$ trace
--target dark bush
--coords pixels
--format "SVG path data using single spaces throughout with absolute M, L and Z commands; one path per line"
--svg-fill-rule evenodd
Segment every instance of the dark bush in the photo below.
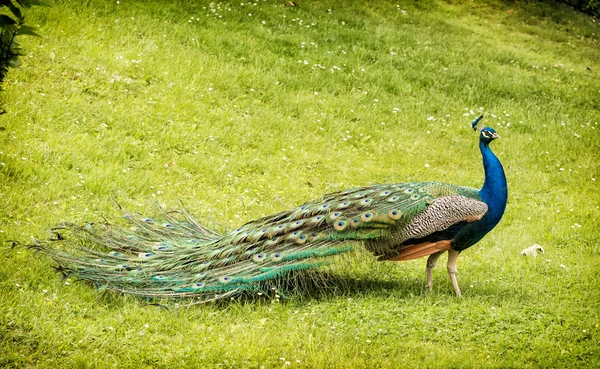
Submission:
M 34 28 L 24 24 L 25 20 L 22 9 L 27 9 L 33 6 L 49 6 L 49 3 L 38 0 L 15 0 L 14 4 L 12 0 L 0 0 L 0 9 L 7 8 L 10 15 L 0 14 L 0 89 L 7 73 L 9 67 L 15 67 L 20 64 L 19 57 L 21 54 L 21 49 L 17 41 L 18 35 L 31 35 L 38 36 Z
M 578 10 L 594 16 L 600 16 L 600 0 L 559 0 L 559 1 L 567 4 L 573 7 Z

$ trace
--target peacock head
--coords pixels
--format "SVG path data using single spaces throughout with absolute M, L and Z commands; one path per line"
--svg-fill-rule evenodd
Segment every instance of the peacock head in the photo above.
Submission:
M 483 115 L 482 115 L 478 117 L 471 123 L 471 127 L 476 131 L 479 130 L 480 132 L 480 140 L 483 144 L 488 145 L 489 145 L 489 143 L 495 139 L 500 138 L 500 137 L 493 128 L 489 127 L 480 127 L 479 124 L 478 124 L 483 117 Z
M 495 139 L 500 138 L 500 137 L 493 128 L 489 127 L 484 127 L 480 132 L 480 141 L 485 145 L 489 145 L 489 143 Z

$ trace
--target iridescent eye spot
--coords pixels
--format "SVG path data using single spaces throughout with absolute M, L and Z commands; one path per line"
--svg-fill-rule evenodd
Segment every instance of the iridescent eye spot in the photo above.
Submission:
M 334 228 L 335 229 L 339 231 L 344 230 L 346 228 L 347 224 L 345 221 L 341 220 L 340 220 L 336 222 L 335 221 Z
M 307 240 L 307 236 L 305 235 L 301 235 L 296 239 L 296 243 L 300 244 L 304 244 Z
M 256 262 L 259 262 L 264 260 L 266 256 L 265 254 L 261 253 L 258 254 L 253 256 L 253 260 Z
M 416 200 L 420 198 L 421 197 L 417 194 L 415 194 L 411 196 L 412 201 L 413 200 Z
M 274 261 L 280 261 L 283 257 L 284 256 L 280 253 L 276 253 L 272 255 L 271 260 Z
M 323 219 L 323 216 L 320 215 L 314 218 L 317 220 L 319 220 Z
M 172 228 L 175 227 L 171 224 L 168 223 L 164 225 L 166 226 L 164 227 L 168 228 Z
M 152 223 L 154 221 L 152 219 L 148 218 L 147 217 L 144 221 L 148 223 Z
M 192 285 L 192 288 L 199 289 L 204 287 L 206 285 L 203 283 L 196 283 Z
M 220 277 L 219 280 L 221 283 L 227 283 L 231 281 L 231 277 L 225 276 L 222 277 Z
M 399 197 L 395 196 L 393 196 L 389 198 L 388 199 L 389 202 L 394 202 L 399 200 Z
M 391 210 L 388 214 L 391 219 L 395 220 L 399 219 L 402 215 L 402 213 L 400 211 L 396 210 Z
M 324 204 L 320 207 L 323 209 L 327 209 L 329 206 L 329 204 Z
M 409 194 L 414 192 L 414 189 L 410 188 L 406 188 L 408 189 L 404 190 L 405 193 Z

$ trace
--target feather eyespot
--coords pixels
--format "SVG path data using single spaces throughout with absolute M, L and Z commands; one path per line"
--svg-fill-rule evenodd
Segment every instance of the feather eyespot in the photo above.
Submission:
M 364 199 L 360 201 L 360 205 L 364 206 L 369 205 L 372 201 L 371 199 L 367 198 L 365 199 Z
M 307 240 L 307 236 L 303 234 L 301 235 L 294 241 L 298 244 L 304 244 Z
M 143 220 L 147 223 L 151 223 L 154 221 L 150 218 L 147 218 Z
M 345 229 L 347 225 L 347 222 L 342 220 L 337 220 L 334 225 L 334 229 L 338 231 L 341 231 Z
M 329 218 L 333 220 L 339 217 L 342 214 L 339 212 L 332 212 L 331 214 L 330 212 Z
M 374 216 L 373 213 L 369 212 L 361 215 L 361 219 L 366 222 L 368 222 L 372 220 Z
M 396 210 L 391 210 L 388 214 L 391 219 L 393 220 L 397 220 L 401 218 L 402 214 L 400 211 Z
M 253 256 L 253 261 L 257 262 L 261 262 L 265 260 L 266 256 L 265 254 L 261 253 L 260 253 Z
M 196 289 L 200 289 L 204 287 L 205 285 L 205 283 L 196 283 L 192 285 L 191 288 Z
M 279 261 L 283 259 L 283 254 L 279 253 L 276 253 L 272 255 L 271 258 L 272 261 Z
M 224 283 L 229 283 L 232 279 L 231 277 L 227 276 L 223 276 L 218 279 L 219 281 L 220 282 L 226 284 Z
M 421 197 L 417 194 L 413 194 L 411 197 L 411 200 L 416 200 L 420 198 Z
M 387 201 L 391 202 L 395 202 L 399 200 L 399 197 L 395 196 L 393 196 L 387 199 L 389 200 Z

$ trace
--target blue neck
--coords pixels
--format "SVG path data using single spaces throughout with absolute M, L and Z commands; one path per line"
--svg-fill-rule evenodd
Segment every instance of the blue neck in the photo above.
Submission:
M 485 180 L 482 188 L 478 193 L 488 206 L 488 213 L 482 220 L 486 232 L 490 230 L 499 222 L 503 215 L 505 210 L 508 196 L 507 185 L 506 179 L 503 168 L 500 162 L 490 149 L 488 144 L 480 141 L 479 146 L 483 159 L 483 163 L 485 174 Z

